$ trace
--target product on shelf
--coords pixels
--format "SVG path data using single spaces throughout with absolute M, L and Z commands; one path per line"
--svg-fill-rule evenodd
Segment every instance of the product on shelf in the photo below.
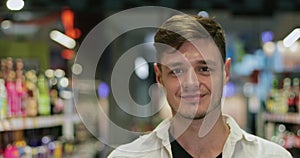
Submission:
M 296 105 L 295 107 L 294 102 L 295 94 L 293 92 L 291 87 L 292 83 L 291 79 L 289 78 L 284 78 L 283 83 L 283 91 L 284 101 L 285 99 L 288 107 L 288 112 L 296 112 L 297 110 Z
M 11 58 L 1 59 L 1 69 L 2 73 L 1 75 L 5 81 L 5 85 L 7 94 L 7 117 L 18 117 L 23 115 L 22 107 L 24 96 L 26 92 L 24 83 L 23 68 L 23 63 L 21 59 L 16 59 L 14 65 L 14 60 Z
M 58 138 L 62 136 L 62 126 L 66 123 L 63 119 L 67 118 L 63 115 L 46 116 L 44 115 L 57 114 L 62 114 L 64 109 L 64 98 L 61 92 L 66 89 L 66 83 L 60 82 L 66 79 L 64 71 L 59 69 L 50 71 L 54 72 L 52 77 L 48 77 L 47 74 L 41 71 L 33 70 L 26 70 L 25 59 L 15 58 L 10 58 L 1 59 L 0 82 L 0 157 L 9 158 L 23 158 L 44 157 L 61 158 L 67 156 L 65 155 L 71 156 L 75 148 L 75 142 L 71 140 L 66 141 Z
M 282 90 L 279 89 L 279 81 L 276 79 L 274 79 L 273 82 L 272 87 L 270 91 L 269 96 L 266 101 L 266 107 L 269 112 L 276 113 L 286 113 L 288 110 L 288 108 L 286 104 L 286 98 L 283 94 L 282 96 Z
M 300 104 L 299 100 L 300 94 L 300 89 L 299 91 L 300 87 L 300 79 L 298 78 L 294 78 L 293 81 L 293 85 L 292 90 L 295 95 L 294 100 L 294 105 L 295 105 L 298 112 L 300 112 Z
M 37 92 L 36 94 L 37 89 L 36 85 L 37 79 L 36 72 L 34 70 L 30 70 L 25 73 L 25 79 L 26 77 L 25 83 L 27 91 L 27 97 L 25 102 L 26 115 L 29 116 L 37 116 L 38 114 L 38 107 Z
M 1 59 L 0 64 L 1 64 L 0 67 L 1 65 L 0 70 L 0 78 L 5 79 L 6 77 L 6 60 L 5 59 Z
M 0 119 L 15 117 L 34 117 L 40 115 L 62 114 L 64 109 L 64 99 L 66 99 L 61 96 L 61 92 L 65 90 L 67 83 L 64 81 L 69 80 L 65 77 L 65 73 L 63 70 L 59 69 L 54 70 L 50 69 L 43 72 L 41 71 L 37 74 L 36 70 L 24 70 L 24 64 L 22 59 L 18 58 L 14 59 L 9 57 L 1 60 L 1 65 L 0 80 L 3 79 L 0 82 Z M 1 85 L 3 82 L 5 88 Z
M 7 95 L 5 86 L 5 82 L 4 80 L 0 78 L 0 120 L 6 119 L 7 115 Z
M 4 140 L 0 141 L 0 157 L 7 158 L 38 158 L 36 157 L 43 158 L 57 158 L 70 157 L 74 153 L 75 145 L 75 141 L 69 141 L 57 136 L 58 133 L 49 129 L 34 129 L 36 130 L 22 131 L 23 130 L 11 131 L 5 132 L 0 134 Z M 51 133 L 52 135 L 47 135 Z
M 16 79 L 16 73 L 13 68 L 13 59 L 11 58 L 7 58 L 6 63 L 6 79 L 5 84 L 7 92 L 7 99 L 8 113 L 8 117 L 16 117 L 21 115 L 21 103 L 22 103 L 19 99 L 17 90 Z
M 14 145 L 10 144 L 8 145 L 7 145 L 5 149 L 3 154 L 3 158 L 20 158 L 19 152 L 17 147 Z
M 25 114 L 25 106 L 27 106 L 23 104 L 26 97 L 26 92 L 23 70 L 23 63 L 22 59 L 18 58 L 17 60 L 16 58 L 16 65 L 16 81 L 15 79 L 16 85 L 16 90 L 17 94 L 16 99 L 17 104 L 20 109 L 18 109 L 19 111 L 17 112 L 19 112 L 18 116 L 24 116 Z
M 48 84 L 44 75 L 43 74 L 39 74 L 38 77 L 38 82 L 37 80 L 38 88 L 38 111 L 39 115 L 50 115 L 51 111 L 50 101 L 49 92 Z
M 51 106 L 51 114 L 59 114 L 63 112 L 64 107 L 64 103 L 62 98 L 60 95 L 60 91 L 62 90 L 59 85 L 60 84 L 59 82 L 62 77 L 64 77 L 64 73 L 62 70 L 58 69 L 54 71 L 54 70 L 49 69 L 48 71 L 47 69 L 46 75 L 49 81 L 50 85 L 50 93 L 49 91 Z
M 17 147 L 19 155 L 21 156 L 19 157 L 23 157 L 25 154 L 25 150 L 24 150 L 27 145 L 26 140 L 25 142 L 23 131 L 19 130 L 15 131 L 14 132 L 14 142 L 13 144 Z
M 268 112 L 280 114 L 284 114 L 289 112 L 291 113 L 295 113 L 299 112 L 299 78 L 294 78 L 292 79 L 288 77 L 287 77 L 282 80 L 282 86 L 279 85 L 279 81 L 276 77 L 273 81 L 273 84 L 268 97 L 266 100 L 266 109 Z
M 266 134 L 270 140 L 286 148 L 287 149 L 296 148 L 300 149 L 300 131 L 299 126 L 296 126 L 293 128 L 290 127 L 285 124 L 279 123 L 269 122 L 265 128 L 266 132 L 267 132 Z

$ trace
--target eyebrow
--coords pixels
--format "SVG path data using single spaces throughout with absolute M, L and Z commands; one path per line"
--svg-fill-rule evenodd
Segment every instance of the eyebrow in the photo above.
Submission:
M 211 60 L 200 60 L 195 62 L 197 63 L 195 64 L 199 64 L 206 65 L 215 66 L 216 64 L 217 63 Z M 181 66 L 184 64 L 180 62 L 176 62 L 172 63 L 173 62 L 167 64 L 164 66 L 170 67 L 174 67 Z
M 209 65 L 213 66 L 216 65 L 216 62 L 215 62 L 211 60 L 201 60 L 196 62 L 199 64 Z
M 171 67 L 175 67 L 183 65 L 181 62 L 176 62 L 172 63 L 169 63 L 164 66 Z

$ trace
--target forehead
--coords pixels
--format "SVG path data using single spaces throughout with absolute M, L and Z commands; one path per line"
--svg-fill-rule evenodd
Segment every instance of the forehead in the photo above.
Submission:
M 206 39 L 197 39 L 183 43 L 181 47 L 176 51 L 168 52 L 163 53 L 160 60 L 161 64 L 165 65 L 169 65 L 175 62 L 187 62 L 192 63 L 200 61 L 198 60 L 204 61 L 208 61 L 216 63 L 221 63 L 222 61 L 221 53 L 215 43 L 212 39 L 204 38 Z

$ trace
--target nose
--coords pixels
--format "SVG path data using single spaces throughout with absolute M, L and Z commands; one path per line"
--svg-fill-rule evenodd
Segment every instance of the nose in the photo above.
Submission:
M 181 81 L 181 83 L 183 90 L 198 90 L 199 86 L 199 82 L 196 74 L 194 70 L 192 69 L 188 71 L 182 76 Z

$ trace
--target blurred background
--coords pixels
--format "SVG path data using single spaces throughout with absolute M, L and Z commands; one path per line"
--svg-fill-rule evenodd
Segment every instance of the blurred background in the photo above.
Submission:
M 164 103 L 164 99 L 155 85 L 155 78 L 151 61 L 147 62 L 153 55 L 148 55 L 144 53 L 153 50 L 153 48 L 142 48 L 133 60 L 126 61 L 133 71 L 127 85 L 132 100 L 124 99 L 121 103 L 116 101 L 111 91 L 111 79 L 114 67 L 123 54 L 134 46 L 148 42 L 153 42 L 154 28 L 135 29 L 120 35 L 110 43 L 102 55 L 97 64 L 91 66 L 96 67 L 95 78 L 91 81 L 72 83 L 72 75 L 81 75 L 83 66 L 76 63 L 76 54 L 88 33 L 104 19 L 123 10 L 143 6 L 160 6 L 175 9 L 185 13 L 207 15 L 216 19 L 225 29 L 227 44 L 227 56 L 232 58 L 231 78 L 224 90 L 225 103 L 223 107 L 224 112 L 234 117 L 242 128 L 249 132 L 270 140 L 287 148 L 295 157 L 299 157 L 300 147 L 300 115 L 299 90 L 300 68 L 300 47 L 299 43 L 300 31 L 300 0 L 204 0 L 200 1 L 182 0 L 81 0 L 0 0 L 0 57 L 1 61 L 0 90 L 0 157 L 8 157 L 14 155 L 18 157 L 35 157 L 39 155 L 57 157 L 105 157 L 113 148 L 107 144 L 115 146 L 129 142 L 138 137 L 139 133 L 131 134 L 120 132 L 106 120 L 105 115 L 116 125 L 130 131 L 145 132 L 153 129 L 163 119 L 170 116 L 170 110 Z M 172 16 L 153 11 L 143 13 L 150 19 L 159 19 L 163 16 Z M 144 14 L 131 12 L 128 17 L 146 22 L 148 19 L 139 18 Z M 111 26 L 109 31 L 116 32 L 122 28 L 122 21 Z M 142 105 L 151 104 L 141 111 L 132 107 L 134 102 Z M 130 113 L 145 114 L 154 113 L 149 117 L 136 117 Z M 100 107 L 103 113 L 94 112 Z M 96 102 L 92 100 L 96 96 Z

